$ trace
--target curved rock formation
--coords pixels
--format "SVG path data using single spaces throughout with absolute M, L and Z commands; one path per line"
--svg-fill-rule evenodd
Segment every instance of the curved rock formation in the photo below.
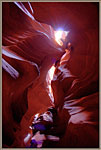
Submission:
M 43 147 L 67 147 L 85 148 L 98 147 L 99 141 L 98 134 L 99 121 L 98 117 L 99 105 L 99 34 L 99 3 L 87 2 L 51 2 L 31 2 L 30 4 L 26 2 L 21 3 L 3 2 L 2 31 L 2 54 L 3 63 L 2 80 L 3 78 L 2 87 L 2 111 L 3 123 L 2 121 L 3 129 L 3 147 L 24 147 L 23 140 L 26 135 L 27 134 L 31 119 L 37 113 L 42 113 L 46 111 L 48 107 L 53 106 L 58 109 L 59 117 L 59 126 L 57 132 L 63 128 L 65 128 L 65 133 L 60 138 L 59 142 L 49 142 L 44 143 Z M 48 95 L 47 88 L 46 78 L 48 71 L 52 65 L 64 55 L 65 49 L 57 44 L 54 39 L 54 30 L 57 30 L 58 28 L 62 28 L 67 31 L 70 31 L 65 42 L 70 42 L 72 46 L 72 49 L 70 53 L 70 59 L 62 64 L 55 66 L 56 68 L 51 85 L 54 97 L 54 104 Z M 69 121 L 65 127 L 63 126 L 66 121 L 66 118 L 69 111 L 70 118 Z

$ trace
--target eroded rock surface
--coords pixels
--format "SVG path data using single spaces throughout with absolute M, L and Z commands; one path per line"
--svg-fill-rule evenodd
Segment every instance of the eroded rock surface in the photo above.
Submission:
M 2 69 L 2 115 L 3 119 L 2 123 L 3 129 L 3 147 L 24 147 L 23 140 L 27 133 L 29 129 L 28 129 L 31 122 L 31 118 L 37 113 L 42 113 L 46 111 L 48 107 L 53 105 L 57 108 L 64 110 L 63 112 L 59 111 L 60 118 L 60 126 L 63 116 L 66 120 L 66 111 L 70 113 L 70 118 L 68 124 L 65 128 L 65 132 L 58 143 L 50 142 L 43 145 L 48 148 L 50 144 L 52 147 L 75 147 L 79 148 L 84 147 L 98 147 L 98 133 L 99 121 L 98 117 L 99 105 L 99 44 L 98 40 L 99 38 L 99 24 L 98 17 L 99 19 L 98 10 L 99 8 L 98 3 L 87 2 L 81 3 L 78 2 L 74 3 L 69 2 L 65 3 L 61 2 L 44 3 L 31 2 L 31 5 L 34 11 L 34 15 L 32 12 L 28 4 L 23 2 L 24 5 L 31 14 L 42 26 L 42 28 L 35 22 L 23 12 L 12 2 L 3 2 L 3 12 L 2 37 L 3 53 L 2 57 L 9 65 L 5 66 L 6 70 Z M 56 78 L 51 83 L 53 91 L 54 99 L 54 105 L 52 102 L 47 92 L 46 76 L 48 71 L 57 59 L 59 61 L 65 52 L 63 47 L 61 47 L 55 43 L 53 39 L 48 38 L 45 34 L 47 33 L 48 37 L 52 37 L 49 24 L 51 27 L 52 31 L 60 27 L 61 27 L 65 30 L 70 31 L 68 35 L 67 42 L 71 42 L 73 49 L 70 54 L 70 59 L 62 65 L 60 65 L 55 73 Z M 62 126 L 57 129 L 62 130 Z M 11 58 L 12 54 L 15 57 Z M 10 56 L 7 56 L 9 52 Z M 18 73 L 18 76 L 15 74 Z

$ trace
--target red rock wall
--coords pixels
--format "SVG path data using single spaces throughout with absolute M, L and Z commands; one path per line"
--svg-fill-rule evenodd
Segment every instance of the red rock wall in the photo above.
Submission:
M 51 66 L 53 62 L 53 59 L 58 60 L 64 54 L 64 50 L 62 51 L 58 51 L 58 46 L 53 47 L 52 42 L 44 35 L 34 30 L 38 29 L 37 25 L 33 24 L 33 21 L 18 8 L 14 3 L 10 2 L 3 2 L 2 25 L 2 46 L 10 52 L 15 52 L 17 55 L 22 57 L 24 59 L 22 61 L 6 57 L 4 54 L 3 58 L 20 73 L 20 75 L 17 80 L 13 79 L 8 73 L 3 70 L 3 85 L 2 83 L 3 91 L 2 89 L 3 100 L 2 98 L 3 104 L 2 106 L 3 110 L 3 143 L 4 147 L 12 145 L 13 142 L 14 144 L 12 147 L 16 145 L 21 147 L 18 133 L 22 140 L 28 126 L 30 117 L 35 113 L 45 111 L 47 107 L 51 105 L 50 100 L 46 91 L 46 86 L 44 83 L 47 71 Z M 77 2 L 74 3 L 70 2 L 64 3 L 62 2 L 46 3 L 31 2 L 32 7 L 34 11 L 34 14 L 32 14 L 27 3 L 23 3 L 37 21 L 50 25 L 55 29 L 61 27 L 65 30 L 69 30 L 70 32 L 68 37 L 68 41 L 72 43 L 73 49 L 70 60 L 67 65 L 67 69 L 69 69 L 72 74 L 76 76 L 79 81 L 77 84 L 74 84 L 74 87 L 67 92 L 67 96 L 71 99 L 79 98 L 93 93 L 98 92 L 99 74 L 99 36 L 99 26 L 98 3 L 84 2 L 79 3 Z M 41 72 L 42 76 L 43 75 L 41 79 L 39 78 L 36 83 L 37 86 L 35 90 L 32 84 L 39 75 L 37 68 L 27 61 L 35 62 L 40 68 Z M 47 31 L 49 26 L 45 26 Z M 96 102 L 98 99 L 98 94 L 96 97 Z M 61 142 L 59 146 L 63 145 Z M 63 144 L 67 147 L 66 143 Z M 28 89 L 29 85 L 31 87 Z M 71 147 L 73 145 L 68 145 Z M 41 68 L 44 68 L 43 71 Z M 14 131 L 17 130 L 17 132 Z

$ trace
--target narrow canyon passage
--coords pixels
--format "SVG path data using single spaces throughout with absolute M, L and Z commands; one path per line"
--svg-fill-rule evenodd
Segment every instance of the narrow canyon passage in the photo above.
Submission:
M 99 148 L 99 3 L 97 2 L 3 2 L 2 5 L 2 148 L 36 148 L 40 147 L 49 148 Z

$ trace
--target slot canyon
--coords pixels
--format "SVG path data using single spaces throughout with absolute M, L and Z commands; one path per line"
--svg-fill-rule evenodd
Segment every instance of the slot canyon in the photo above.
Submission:
M 2 2 L 2 147 L 5 148 L 99 148 L 99 2 Z

